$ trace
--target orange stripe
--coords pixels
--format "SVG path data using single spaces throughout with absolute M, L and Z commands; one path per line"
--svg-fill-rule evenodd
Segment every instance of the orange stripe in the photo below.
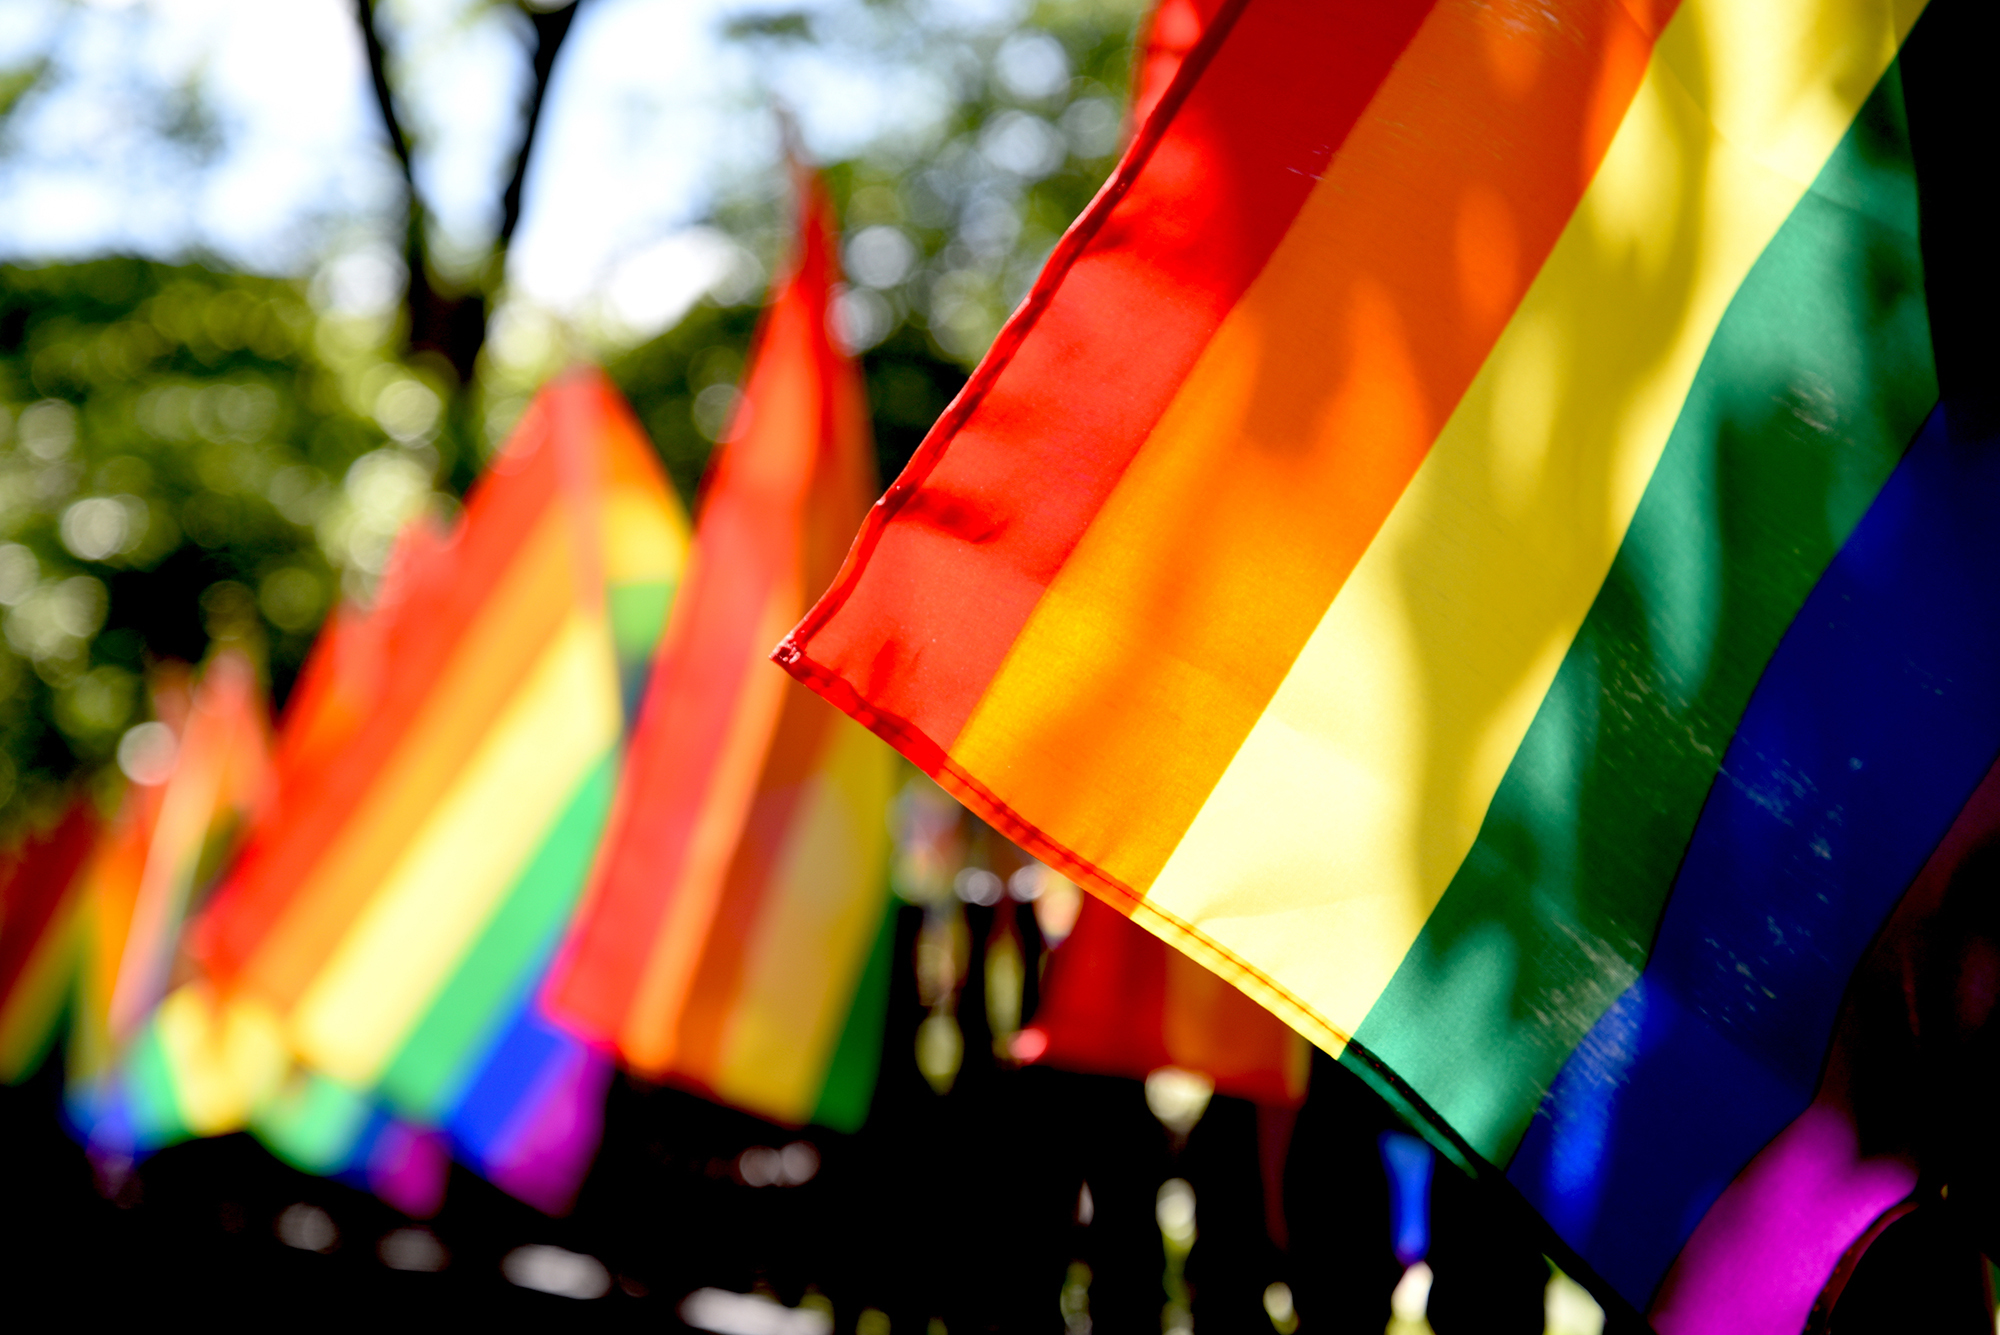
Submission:
M 827 761 L 839 713 L 804 686 L 791 682 L 786 690 L 752 805 L 739 838 L 708 944 L 678 1026 L 677 1071 L 711 1090 L 726 1052 L 726 1040 L 741 1007 L 745 965 L 764 943 L 756 939 L 800 802 Z M 863 390 L 854 364 L 821 343 L 816 346 L 823 397 L 820 436 L 812 483 L 799 516 L 804 588 L 819 589 L 835 576 L 875 489 Z
M 1065 845 L 1141 893 L 1151 882 L 1429 449 L 1568 221 L 1636 90 L 1665 11 L 1646 28 L 1627 8 L 1583 0 L 1536 5 L 1444 0 L 1426 21 L 1258 279 L 1224 324 L 1028 623 L 949 756 L 956 768 L 1005 793 L 1026 823 L 1063 832 Z
M 70 1075 L 93 1079 L 109 1070 L 116 1055 L 109 1027 L 111 997 L 144 870 L 150 838 L 161 807 L 162 788 L 133 786 L 126 789 L 117 820 L 96 850 L 82 882 L 80 934 L 75 1000 L 66 1064 Z
M 683 1074 L 711 1086 L 725 1035 L 739 1005 L 745 962 L 753 947 L 770 887 L 800 803 L 822 761 L 832 725 L 839 716 L 828 704 L 799 684 L 787 681 L 780 714 L 753 800 L 734 853 L 704 951 L 679 1020 L 676 1068 Z
M 148 834 L 148 846 L 127 935 L 114 977 L 109 1003 L 109 1028 L 122 1042 L 166 992 L 166 979 L 200 863 L 211 841 L 256 793 L 252 787 L 263 778 L 267 743 L 257 709 L 255 669 L 240 651 L 224 650 L 209 663 L 193 693 L 172 777 L 163 789 L 159 810 Z
M 575 607 L 570 516 L 560 507 L 545 512 L 439 676 L 434 690 L 350 819 L 302 881 L 290 906 L 247 966 L 246 980 L 273 1004 L 289 1008 L 310 985 L 351 924 L 483 740 L 491 726 Z
M 618 1039 L 621 1052 L 641 1072 L 664 1073 L 677 1062 L 678 1023 L 721 899 L 728 867 L 740 836 L 773 731 L 792 681 L 773 665 L 753 660 L 746 668 L 726 734 L 714 755 L 698 814 L 628 1006 Z M 796 583 L 781 583 L 768 597 L 757 637 L 761 643 L 774 643 L 794 621 L 803 598 Z
M 788 684 L 755 795 L 740 835 L 705 952 L 679 1022 L 676 1068 L 682 1074 L 710 1089 L 725 1055 L 725 1041 L 740 1009 L 745 964 L 764 943 L 756 939 L 800 802 L 827 761 L 839 713 L 801 684 Z M 823 344 L 816 344 L 822 415 L 813 479 L 800 513 L 801 554 L 805 589 L 819 589 L 835 576 L 875 489 L 862 383 L 852 363 Z

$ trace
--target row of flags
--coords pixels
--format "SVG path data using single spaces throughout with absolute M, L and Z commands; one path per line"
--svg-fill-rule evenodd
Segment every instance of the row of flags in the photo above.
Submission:
M 539 394 L 447 529 L 418 521 L 400 536 L 372 605 L 338 609 L 316 643 L 273 740 L 255 667 L 239 649 L 220 648 L 197 675 L 156 672 L 148 734 L 169 754 L 123 765 L 130 778 L 109 820 L 90 796 L 8 863 L 0 935 L 0 1024 L 8 1079 L 30 1071 L 65 1024 L 68 1116 L 99 1156 L 132 1158 L 187 1137 L 249 1128 L 298 1167 L 355 1180 L 416 1214 L 436 1209 L 449 1156 L 543 1209 L 564 1209 L 594 1153 L 613 1064 L 686 1085 L 778 1121 L 852 1129 L 867 1112 L 886 1001 L 887 813 L 893 754 L 763 660 L 834 566 L 873 494 L 872 455 L 858 373 L 826 334 L 833 283 L 828 200 L 804 181 L 798 254 L 772 302 L 734 427 L 708 479 L 701 523 L 693 530 L 631 413 L 601 373 L 574 371 Z
M 0 953 L 0 1076 L 18 1081 L 62 1038 L 70 1123 L 112 1170 L 186 1138 L 249 1130 L 294 1166 L 360 1185 L 414 1216 L 436 1212 L 452 1159 L 545 1211 L 565 1210 L 593 1158 L 613 1068 L 687 1088 L 783 1124 L 857 1130 L 874 1092 L 894 958 L 890 810 L 900 764 L 887 746 L 766 661 L 770 649 L 835 575 L 876 491 L 863 383 L 827 318 L 838 277 L 831 200 L 802 172 L 797 249 L 760 326 L 734 421 L 711 469 L 692 530 L 630 411 L 599 372 L 566 374 L 537 396 L 448 529 L 419 520 L 400 535 L 373 603 L 336 609 L 302 671 L 274 735 L 252 658 L 224 643 L 197 673 L 165 665 L 150 680 L 154 720 L 132 731 L 120 759 L 127 779 L 108 819 L 89 795 L 5 865 Z M 1218 1089 L 1294 1108 L 1304 1093 L 1303 1041 L 1215 976 L 1094 905 L 1048 971 L 1049 1003 L 1016 1047 L 1021 1060 L 1141 1077 L 1167 1066 L 1202 1073 Z
M 174 776 L 104 821 L 83 807 L 14 861 L 0 946 L 0 1062 L 17 1075 L 70 1004 L 79 1123 L 129 1148 L 240 1123 L 326 1170 L 407 1192 L 450 1153 L 550 1209 L 575 1189 L 613 1062 L 785 1122 L 856 1126 L 874 1085 L 888 972 L 889 744 L 1004 836 L 1097 897 L 1050 965 L 1041 1012 L 1011 1040 L 1016 1058 L 1135 1075 L 1179 1067 L 1280 1110 L 1298 1104 L 1304 1038 L 1340 1060 L 1464 1170 L 1508 1182 L 1551 1224 L 1571 1262 L 1669 1333 L 1801 1330 L 1884 1228 L 1928 1208 L 1975 1140 L 1957 1065 L 1982 1052 L 2000 717 L 1992 442 L 1939 384 L 1939 296 L 1913 120 L 1970 6 L 1881 0 L 1553 0 L 1533 8 L 1457 0 L 1175 0 L 1156 15 L 1139 68 L 1144 116 L 1123 161 L 900 478 L 874 506 L 861 381 L 829 335 L 832 211 L 815 183 L 692 537 L 637 430 L 602 378 L 580 372 L 545 390 L 449 532 L 406 533 L 376 605 L 329 626 L 267 762 L 218 656 L 189 697 Z M 240 822 L 249 834 L 184 939 L 175 929 L 212 851 Z

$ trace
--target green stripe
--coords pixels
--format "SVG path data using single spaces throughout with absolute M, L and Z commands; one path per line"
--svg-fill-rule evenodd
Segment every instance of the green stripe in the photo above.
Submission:
M 324 1177 L 349 1168 L 373 1110 L 365 1096 L 318 1073 L 303 1070 L 253 1117 L 251 1129 L 258 1139 L 282 1160 L 303 1171 Z
M 389 1065 L 381 1081 L 381 1093 L 403 1114 L 427 1122 L 440 1119 L 454 1104 L 517 1003 L 523 988 L 533 982 L 582 890 L 610 805 L 619 757 L 615 751 L 603 757 L 582 782 L 495 915 Z
M 651 660 L 678 586 L 671 581 L 614 583 L 606 588 L 607 609 L 621 683 L 621 697 L 628 729 L 636 724 L 638 707 L 650 674 Z
M 896 920 L 895 902 L 885 894 L 882 919 L 861 976 L 810 1121 L 836 1131 L 854 1132 L 864 1124 L 870 1107 L 879 1070 L 889 989 Z
M 160 1038 L 157 1014 L 139 1031 L 125 1069 L 125 1090 L 134 1141 L 140 1147 L 155 1148 L 178 1142 L 191 1135 L 171 1061 Z
M 608 585 L 606 590 L 608 618 L 616 652 L 621 660 L 647 661 L 658 641 L 677 586 L 671 581 L 640 581 Z
M 1607 579 L 1492 802 L 1474 847 L 1357 1036 L 1487 1160 L 1506 1162 L 1561 1062 L 1643 965 L 1686 843 L 1756 680 L 1809 591 L 1876 494 L 1937 397 L 1917 238 L 1917 200 L 1898 71 L 1892 65 L 1810 190 L 1758 260 L 1726 312 Z

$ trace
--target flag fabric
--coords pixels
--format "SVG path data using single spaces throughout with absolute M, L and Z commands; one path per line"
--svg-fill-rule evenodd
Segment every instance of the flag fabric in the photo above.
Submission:
M 116 1066 L 71 1090 L 67 1107 L 73 1125 L 99 1157 L 138 1158 L 186 1139 L 250 1129 L 293 1166 L 367 1186 L 408 1214 L 429 1215 L 440 1205 L 445 1176 L 441 1162 L 415 1180 L 406 1154 L 394 1176 L 370 1175 L 371 1125 L 358 1121 L 335 1135 L 301 1135 L 300 1126 L 325 1126 L 299 1116 L 302 1087 L 316 1090 L 330 1083 L 295 1068 L 280 1021 L 271 1007 L 253 994 L 221 990 L 197 970 L 144 1014 L 110 1059 Z M 295 687 L 257 813 L 265 815 L 283 780 L 345 740 L 376 701 L 382 681 L 380 618 L 372 619 L 343 606 L 332 613 Z M 399 536 L 394 566 L 405 570 L 435 535 L 426 525 L 415 525 Z M 136 869 L 122 880 L 137 883 Z
M 525 1014 L 584 885 L 608 811 L 626 725 L 626 682 L 647 659 L 677 590 L 688 535 L 684 516 L 630 412 L 601 373 L 579 370 L 545 387 L 466 501 L 464 514 L 449 534 L 413 532 L 399 545 L 376 608 L 337 620 L 307 670 L 280 746 L 277 795 L 198 928 L 194 949 L 216 989 L 271 1009 L 300 1068 L 285 1105 L 262 1119 L 274 1143 L 299 1147 L 298 1161 L 353 1165 L 380 1115 L 446 1131 L 460 1157 L 490 1175 L 555 1122 L 577 1133 L 562 1148 L 558 1185 L 526 1197 L 545 1208 L 565 1204 L 595 1148 L 593 1113 L 548 1104 L 584 1096 L 606 1064 L 567 1036 Z
M 106 1031 L 117 1043 L 128 1037 L 164 996 L 192 897 L 213 879 L 230 848 L 265 797 L 270 779 L 270 720 L 257 669 L 240 649 L 224 648 L 209 661 L 191 688 L 176 673 L 152 686 L 155 710 L 176 734 L 170 772 L 159 785 L 134 784 L 127 801 L 145 811 L 142 862 L 129 894 L 129 916 L 122 924 L 105 926 L 102 943 L 107 949 L 104 993 L 92 1012 L 102 1015 Z M 109 893 L 123 906 L 128 895 L 120 889 Z
M 296 1169 L 365 1189 L 414 1218 L 434 1216 L 443 1205 L 453 1147 L 447 1135 L 399 1116 L 380 1099 L 353 1089 L 308 1068 L 291 1067 L 258 1099 L 246 1123 L 264 1146 Z M 163 1061 L 153 1068 L 181 1081 L 184 1069 Z M 568 1201 L 565 1194 L 554 1203 L 557 1211 Z M 469 1166 L 481 1171 L 486 1165 L 476 1162 Z M 544 1201 L 529 1200 L 546 1209 Z
M 2000 946 L 2000 764 L 1986 774 L 1870 946 L 1848 987 L 1811 1103 L 1755 1154 L 1702 1219 L 1663 1283 L 1650 1318 L 1663 1335 L 1775 1335 L 1805 1330 L 1816 1309 L 1830 1310 L 1841 1282 L 1884 1228 L 1918 1208 L 1944 1206 L 1935 1183 L 1957 1187 L 1973 1212 L 1985 1208 L 1973 1162 L 1990 1154 L 1990 1090 L 1992 1059 L 1975 1032 L 1991 1017 L 1991 962 Z M 1962 1087 L 1967 1070 L 1976 1072 L 1971 1099 Z
M 1173 1067 L 1207 1076 L 1218 1093 L 1277 1107 L 1297 1108 L 1304 1100 L 1310 1057 L 1304 1040 L 1237 989 L 1095 899 L 1086 899 L 1070 933 L 1048 956 L 1035 1015 L 1013 1040 L 1013 1052 L 1025 1061 L 1083 1073 L 1143 1078 L 1164 1067 Z
M 267 1008 L 220 996 L 203 979 L 185 981 L 164 997 L 113 1054 L 111 1065 L 69 1089 L 66 1108 L 73 1126 L 96 1154 L 139 1158 L 186 1139 L 243 1131 L 286 1076 L 290 1061 L 279 1024 Z
M 513 1195 L 552 1214 L 565 1213 L 590 1166 L 602 1135 L 605 1095 L 614 1069 L 608 1056 L 547 1018 L 530 990 L 515 1003 L 489 1052 L 445 1124 L 458 1157 L 469 1167 Z
M 1222 7 L 1222 0 L 1160 0 L 1148 17 L 1135 59 L 1132 78 L 1132 123 L 1141 125 L 1157 106 L 1185 60 Z
M 211 884 L 239 836 L 266 799 L 271 778 L 269 717 L 258 670 L 240 649 L 226 646 L 214 654 L 192 683 L 183 667 L 164 665 L 151 674 L 153 752 L 131 774 L 116 815 L 99 840 L 82 874 L 78 954 L 67 1051 L 65 1103 L 74 1127 L 96 1148 L 129 1155 L 187 1135 L 239 1129 L 252 1090 L 282 1071 L 282 1051 L 267 1017 L 247 1013 L 231 1018 L 226 1033 L 204 1029 L 197 1038 L 185 1000 L 170 1011 L 167 1027 L 186 1057 L 189 1076 L 173 1099 L 136 1120 L 126 1073 L 136 1046 L 157 1038 L 156 1011 L 168 994 L 193 898 Z
M 1604 1276 L 1632 1293 L 1654 1282 L 1705 1208 L 1759 1150 L 1806 1112 L 1836 1042 L 1835 1021 L 1850 975 L 1897 904 L 1924 889 L 1921 871 L 1955 824 L 1979 816 L 1968 803 L 2000 748 L 2000 703 L 1984 685 L 2000 667 L 2000 616 L 1986 573 L 2000 553 L 1989 511 L 2000 490 L 1994 450 L 1955 438 L 1943 413 L 1934 415 L 1822 577 L 1769 661 L 1722 759 L 1722 770 L 1686 848 L 1644 969 L 1592 1025 L 1558 1074 L 1516 1158 L 1514 1176 L 1568 1236 L 1584 1239 Z M 1703 1137 L 1680 1130 L 1699 1118 Z
M 865 1116 L 878 1064 L 888 974 L 887 811 L 895 757 L 872 737 L 770 666 L 765 655 L 836 569 L 875 489 L 862 379 L 833 337 L 834 219 L 823 185 L 801 173 L 800 235 L 759 330 L 737 408 L 705 484 L 687 582 L 658 653 L 593 887 L 545 996 L 549 1014 L 650 1078 L 672 1081 L 779 1122 L 853 1129 Z
M 2000 621 L 1991 579 L 1995 472 L 1938 403 L 1901 51 L 1923 5 L 1865 0 L 1369 4 L 1255 0 L 1227 5 L 976 374 L 870 517 L 837 581 L 774 656 L 796 676 L 884 737 L 1008 836 L 1239 986 L 1396 1101 L 1462 1164 L 1502 1168 L 1606 1282 L 1643 1307 L 1706 1210 L 1756 1152 L 1810 1105 L 1842 990 L 1861 953 L 2000 749 Z
M 0 861 L 0 1080 L 13 1085 L 33 1074 L 55 1041 L 72 988 L 78 952 L 82 877 L 103 826 L 90 799 L 78 797 L 50 829 L 31 832 Z
M 1034 1020 L 1015 1044 L 1022 1059 L 1081 1072 L 1143 1077 L 1164 1065 L 1196 1071 L 1214 1082 L 1216 1091 L 1282 1107 L 1296 1107 L 1303 1098 L 1309 1061 L 1299 1038 L 1243 995 L 1156 938 L 1123 923 L 1098 899 L 1084 903 L 1072 932 L 1050 955 Z M 1131 120 L 1136 127 L 1150 116 L 1221 7 L 1221 0 L 1160 0 L 1147 18 L 1133 68 Z

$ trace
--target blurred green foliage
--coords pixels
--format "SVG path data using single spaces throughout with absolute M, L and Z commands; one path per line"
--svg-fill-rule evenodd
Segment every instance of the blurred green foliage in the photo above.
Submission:
M 946 104 L 934 122 L 890 135 L 861 154 L 822 168 L 844 223 L 843 260 L 848 282 L 839 300 L 839 323 L 867 373 L 882 482 L 894 479 L 1029 288 L 1059 237 L 1097 191 L 1122 147 L 1135 32 L 1147 5 L 1141 0 L 1043 0 L 1020 25 L 966 30 L 945 9 L 906 0 L 877 0 L 863 25 L 832 26 L 820 13 L 770 14 L 736 24 L 731 36 L 767 53 L 788 43 L 817 43 L 835 55 L 895 45 L 901 58 L 937 74 Z M 611 362 L 610 373 L 638 410 L 684 496 L 690 498 L 726 414 L 754 322 L 754 312 L 709 300 L 701 304 L 674 328 Z M 790 199 L 750 189 L 723 202 L 713 221 L 768 265 L 781 254 L 790 222 Z
M 966 368 L 973 366 L 1032 283 L 1059 237 L 1097 190 L 1123 143 L 1124 110 L 1139 4 L 1069 0 L 1040 4 L 1022 27 L 973 33 L 928 26 L 937 10 L 910 5 L 905 31 L 919 34 L 914 58 L 943 77 L 951 105 L 936 125 L 906 137 L 896 135 L 854 160 L 837 164 L 829 171 L 847 228 L 846 268 L 853 285 L 844 313 L 853 342 L 868 348 L 906 324 L 925 331 L 934 354 Z
M 62 780 L 111 758 L 123 729 L 144 717 L 144 671 L 157 660 L 199 661 L 218 635 L 244 642 L 266 657 L 277 688 L 287 686 L 338 591 L 364 592 L 399 524 L 439 499 L 432 490 L 437 394 L 413 376 L 368 354 L 377 338 L 316 314 L 303 283 L 124 258 L 30 268 L 0 266 L 0 738 L 0 818 L 7 826 L 56 800 Z

